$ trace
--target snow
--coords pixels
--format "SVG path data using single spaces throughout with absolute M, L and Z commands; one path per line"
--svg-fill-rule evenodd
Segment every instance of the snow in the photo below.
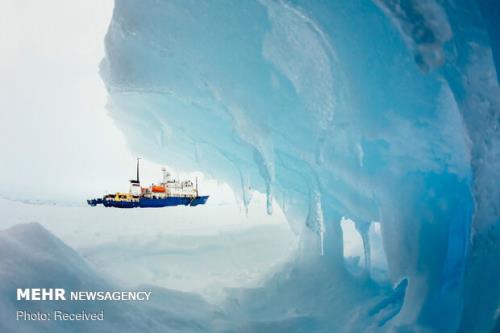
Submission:
M 102 302 L 46 301 L 42 302 L 16 301 L 14 289 L 21 287 L 63 288 L 67 290 L 120 290 L 120 286 L 114 285 L 104 279 L 83 259 L 73 250 L 37 223 L 20 224 L 0 232 L 0 249 L 2 254 L 8 252 L 9 256 L 1 255 L 0 260 L 0 331 L 5 332 L 38 332 L 42 331 L 59 332 L 117 332 L 145 330 L 155 332 L 203 332 L 217 329 L 211 326 L 216 316 L 216 310 L 196 295 L 150 286 L 146 287 L 152 291 L 152 302 L 138 304 L 131 302 Z M 33 312 L 48 312 L 59 310 L 72 313 L 84 310 L 90 313 L 104 311 L 106 317 L 104 321 L 67 321 L 62 323 L 54 320 L 48 321 L 16 321 L 15 312 L 20 309 Z

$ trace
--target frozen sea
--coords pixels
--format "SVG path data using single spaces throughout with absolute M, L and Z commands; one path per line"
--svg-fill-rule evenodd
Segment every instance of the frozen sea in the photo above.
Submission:
M 4 229 L 17 224 L 37 222 L 76 251 L 107 279 L 125 287 L 147 284 L 189 292 L 195 292 L 214 302 L 224 296 L 224 288 L 257 286 L 263 279 L 291 257 L 297 246 L 297 239 L 282 216 L 267 216 L 264 209 L 253 209 L 247 214 L 236 205 L 218 204 L 195 207 L 170 207 L 162 209 L 138 209 L 124 210 L 100 207 L 58 205 L 53 203 L 37 204 L 0 199 L 0 209 L 3 215 L 0 224 L 0 228 Z M 254 204 L 259 205 L 259 200 Z

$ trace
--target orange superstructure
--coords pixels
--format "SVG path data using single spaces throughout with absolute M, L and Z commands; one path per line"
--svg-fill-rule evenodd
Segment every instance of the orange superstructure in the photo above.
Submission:
M 152 192 L 157 193 L 165 193 L 166 191 L 165 187 L 164 186 L 154 185 L 151 188 Z

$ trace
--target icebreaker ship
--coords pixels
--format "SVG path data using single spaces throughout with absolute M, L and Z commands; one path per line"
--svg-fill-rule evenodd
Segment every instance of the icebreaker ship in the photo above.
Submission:
M 140 158 L 137 158 L 136 177 L 135 179 L 130 180 L 130 187 L 128 193 L 118 192 L 111 194 L 107 194 L 100 198 L 89 199 L 87 202 L 90 206 L 103 205 L 106 207 L 123 208 L 155 208 L 184 205 L 185 206 L 195 206 L 205 204 L 210 196 L 200 196 L 198 190 L 198 182 L 196 179 L 196 187 L 191 180 L 183 181 L 172 179 L 170 173 L 164 168 L 162 168 L 163 176 L 161 183 L 152 185 L 148 187 L 141 186 L 139 174 L 139 162 Z
M 278 203 L 301 240 L 300 250 L 293 265 L 279 274 L 266 287 L 267 302 L 249 305 L 258 296 L 241 296 L 241 313 L 248 331 L 287 331 L 330 332 L 334 331 L 489 332 L 499 327 L 500 277 L 500 91 L 497 67 L 500 63 L 499 3 L 486 0 L 366 0 L 355 1 L 263 0 L 250 1 L 158 0 L 117 0 L 105 42 L 107 52 L 100 69 L 109 93 L 109 113 L 126 135 L 129 147 L 147 158 L 187 170 L 199 170 L 226 182 L 236 190 L 242 204 L 248 207 L 253 189 L 267 194 L 268 213 L 272 214 L 272 201 Z M 346 270 L 340 221 L 344 217 L 354 221 L 365 245 L 365 277 L 356 276 Z M 380 282 L 370 278 L 370 223 L 379 222 L 390 281 Z

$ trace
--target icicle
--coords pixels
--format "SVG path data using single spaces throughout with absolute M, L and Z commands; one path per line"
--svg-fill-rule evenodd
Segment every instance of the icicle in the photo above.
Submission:
M 369 239 L 368 232 L 363 232 L 362 235 L 363 244 L 364 248 L 365 264 L 365 268 L 369 275 L 371 268 L 371 257 L 370 244 Z
M 322 257 L 324 254 L 324 236 L 325 230 L 323 212 L 321 204 L 321 196 L 318 191 L 314 191 L 310 199 L 310 203 L 309 212 L 306 222 L 307 227 L 319 235 L 320 241 L 320 251 Z
M 321 204 L 321 198 L 319 194 L 320 193 L 316 193 L 316 212 L 318 221 L 319 233 L 320 237 L 321 255 L 322 257 L 324 254 L 324 238 L 325 228 L 324 221 L 323 212 Z
M 369 236 L 370 222 L 355 222 L 355 225 L 356 229 L 359 233 L 362 239 L 364 249 L 365 265 L 365 269 L 368 274 L 370 274 L 371 266 L 371 254 Z
M 273 211 L 272 201 L 272 185 L 275 180 L 275 171 L 274 164 L 272 160 L 272 150 L 269 150 L 269 146 L 267 149 L 256 149 L 254 153 L 254 159 L 256 163 L 259 168 L 259 171 L 266 185 L 266 209 L 268 215 L 272 215 Z
M 274 181 L 274 165 L 263 159 L 265 163 L 261 165 L 265 167 L 265 168 L 260 170 L 266 183 L 266 208 L 268 216 L 273 214 L 273 204 L 272 185 Z
M 250 203 L 252 199 L 252 191 L 250 185 L 246 182 L 245 182 L 242 184 L 243 188 L 243 202 L 245 209 L 246 215 L 248 215 L 248 211 Z
M 242 195 L 242 199 L 245 210 L 245 213 L 247 217 L 248 215 L 249 205 L 252 199 L 252 189 L 250 185 L 250 180 L 248 176 L 243 175 L 243 173 L 239 170 L 241 186 Z
M 268 184 L 266 194 L 266 206 L 268 216 L 273 214 L 273 209 L 272 200 L 273 202 L 271 188 L 270 184 Z

